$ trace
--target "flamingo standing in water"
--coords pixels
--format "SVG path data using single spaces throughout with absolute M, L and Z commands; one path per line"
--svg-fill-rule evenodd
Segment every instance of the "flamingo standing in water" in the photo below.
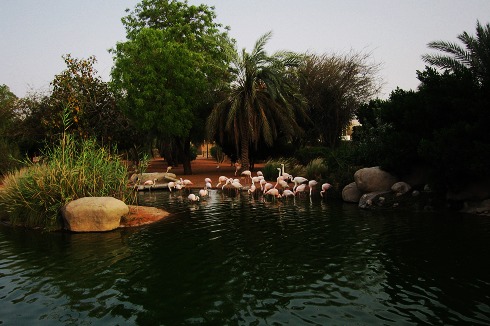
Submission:
M 151 188 L 153 188 L 156 183 L 156 181 L 159 179 L 152 179 L 154 180 L 149 180 L 145 181 L 143 185 L 146 186 L 150 187 L 149 188 L 150 193 L 151 192 Z
M 294 179 L 291 175 L 291 181 L 295 184 L 293 188 L 293 190 L 294 192 L 299 185 L 304 183 L 308 181 L 309 180 L 303 177 L 294 177 Z
M 265 195 L 269 195 L 273 196 L 274 201 L 275 199 L 278 198 L 282 197 L 281 196 L 279 193 L 278 189 L 274 188 L 269 189 L 266 193 L 265 191 Z
M 310 180 L 308 183 L 310 196 L 312 195 L 312 192 L 313 188 L 319 183 L 315 180 Z
M 325 192 L 330 188 L 331 188 L 331 184 L 327 183 L 323 183 L 325 184 L 322 184 L 322 191 L 321 189 L 320 194 L 323 198 Z
M 220 185 L 225 184 L 226 184 L 226 183 L 228 179 L 228 177 L 224 176 L 220 176 L 218 181 L 220 182 L 216 185 L 216 187 L 217 189 Z
M 249 178 L 252 179 L 251 172 L 250 170 L 243 170 L 245 171 L 241 172 L 241 175 L 245 175 L 245 180 L 246 182 L 244 183 L 248 183 L 247 181 Z
M 200 197 L 195 195 L 196 194 L 189 194 L 188 197 L 189 200 L 193 202 L 199 201 L 200 199 Z
M 299 185 L 298 185 L 294 191 L 293 191 L 295 195 L 298 194 L 304 193 L 306 188 L 306 184 L 301 184 Z

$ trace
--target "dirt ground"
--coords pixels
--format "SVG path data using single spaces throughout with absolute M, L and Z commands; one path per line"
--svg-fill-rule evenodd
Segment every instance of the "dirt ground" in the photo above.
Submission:
M 214 159 L 198 158 L 191 162 L 191 166 L 193 174 L 188 176 L 184 174 L 182 165 L 171 169 L 168 173 L 174 173 L 178 178 L 187 179 L 193 182 L 192 188 L 203 188 L 205 184 L 205 178 L 211 178 L 213 187 L 217 184 L 220 176 L 235 177 L 235 166 L 228 161 L 224 162 L 218 166 L 218 165 Z M 166 172 L 168 165 L 164 159 L 152 159 L 146 172 Z M 255 164 L 255 170 L 259 170 L 263 168 L 264 164 Z M 244 179 L 238 172 L 236 178 Z

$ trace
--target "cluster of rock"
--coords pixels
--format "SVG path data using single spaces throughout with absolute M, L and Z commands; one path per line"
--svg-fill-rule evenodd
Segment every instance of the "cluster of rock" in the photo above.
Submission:
M 396 207 L 400 202 L 397 198 L 407 197 L 405 196 L 416 197 L 420 195 L 420 191 L 416 190 L 412 190 L 412 185 L 408 182 L 397 180 L 399 179 L 378 167 L 360 168 L 354 175 L 354 181 L 346 186 L 342 191 L 342 199 L 347 202 L 358 203 L 360 208 L 367 208 L 391 205 Z M 457 193 L 448 193 L 445 199 L 464 202 L 464 207 L 461 211 L 467 213 L 486 215 L 490 215 L 490 189 L 488 184 L 483 183 L 479 185 L 473 185 Z M 426 184 L 423 188 L 426 193 L 430 192 L 430 188 Z M 421 180 L 413 181 L 415 184 Z

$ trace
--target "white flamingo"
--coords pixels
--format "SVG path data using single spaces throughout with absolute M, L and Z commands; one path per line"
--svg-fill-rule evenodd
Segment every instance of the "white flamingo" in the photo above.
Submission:
M 290 174 L 285 172 L 285 164 L 281 164 L 282 170 L 282 175 L 284 178 L 286 180 L 291 178 L 291 175 Z
M 228 178 L 229 177 L 224 176 L 220 176 L 218 180 L 220 182 L 216 185 L 216 189 L 217 188 L 223 184 L 225 184 L 227 182 Z
M 291 175 L 291 180 L 294 184 L 293 191 L 295 191 L 295 190 L 299 185 L 304 183 L 308 181 L 309 180 L 303 177 L 292 177 Z
M 209 193 L 208 195 L 208 191 L 205 187 L 204 189 L 200 189 L 199 191 L 199 195 L 201 198 L 206 197 L 208 197 Z
M 168 182 L 167 185 L 168 188 L 170 192 L 172 192 L 172 188 L 175 188 L 176 184 L 175 182 L 171 181 L 172 182 Z
M 318 183 L 316 180 L 310 180 L 308 183 L 309 189 L 309 193 L 311 197 L 312 194 L 313 187 L 314 189 Z
M 196 194 L 189 194 L 188 197 L 189 200 L 193 202 L 199 201 L 200 199 L 200 197 L 195 195 Z

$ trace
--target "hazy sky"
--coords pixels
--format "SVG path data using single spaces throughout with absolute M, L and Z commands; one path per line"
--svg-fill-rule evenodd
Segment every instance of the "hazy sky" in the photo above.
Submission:
M 371 53 L 374 61 L 382 64 L 381 76 L 386 84 L 380 97 L 385 97 L 398 86 L 403 89 L 417 89 L 416 70 L 423 70 L 425 65 L 420 56 L 428 51 L 427 42 L 438 40 L 456 41 L 457 35 L 465 31 L 474 34 L 477 19 L 483 24 L 490 23 L 490 0 L 273 0 L 190 0 L 189 4 L 206 4 L 215 7 L 218 22 L 231 28 L 230 35 L 237 40 L 239 49 L 244 47 L 250 50 L 258 37 L 271 30 L 274 34 L 266 49 L 271 53 L 277 50 L 290 50 L 299 52 L 328 53 L 345 53 L 351 50 Z M 112 67 L 112 55 L 107 51 L 125 38 L 125 31 L 120 20 L 125 14 L 125 8 L 133 9 L 138 0 L 0 0 L 0 84 L 6 84 L 17 96 L 22 97 L 29 92 L 47 91 L 54 76 L 65 69 L 62 55 L 70 53 L 77 58 L 86 58 L 94 54 L 98 61 L 96 68 L 100 76 L 107 81 Z

